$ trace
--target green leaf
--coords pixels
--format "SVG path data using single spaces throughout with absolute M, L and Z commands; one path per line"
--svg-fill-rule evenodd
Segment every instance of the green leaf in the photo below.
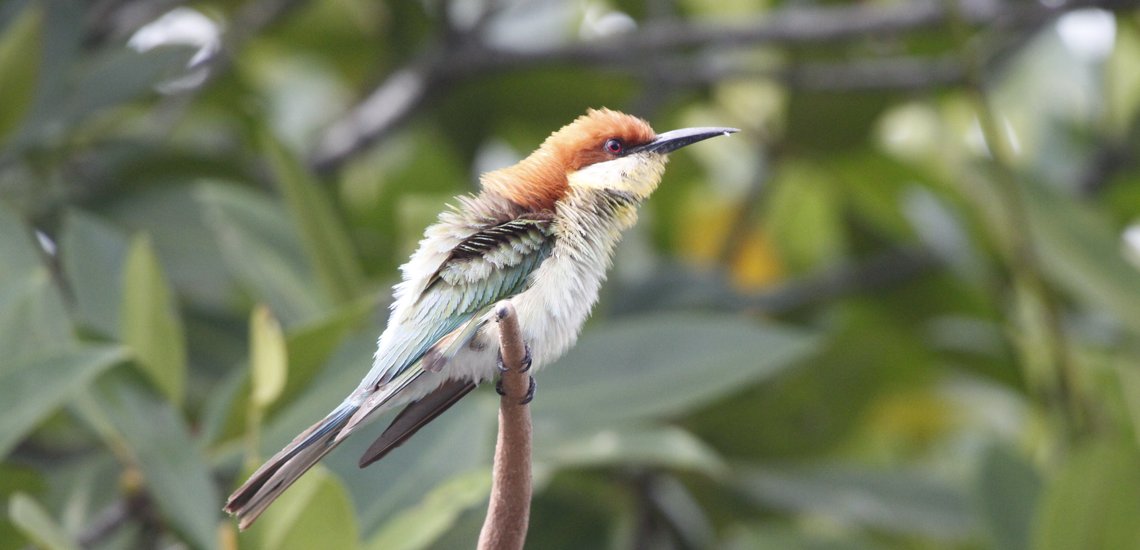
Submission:
M 186 346 L 181 319 L 175 305 L 175 301 L 153 249 L 149 237 L 142 235 L 132 238 L 123 277 L 123 302 L 121 316 L 121 335 L 123 342 L 131 348 L 141 369 L 162 392 L 178 406 L 182 403 L 186 374 Z
M 183 535 L 191 546 L 198 548 L 212 548 L 216 546 L 217 530 L 221 502 L 204 456 L 175 408 L 170 403 L 162 401 L 125 380 L 114 379 L 99 383 L 97 398 L 99 407 L 108 417 L 116 432 L 126 443 L 144 477 L 144 483 L 167 522 Z
M 73 394 L 84 389 L 97 376 L 111 366 L 125 359 L 127 355 L 122 347 L 85 345 L 73 350 L 21 364 L 14 369 L 0 373 L 0 457 L 6 456 L 17 443 L 49 415 L 68 402 Z
M 57 135 L 66 129 L 60 123 L 53 124 L 59 117 L 71 87 L 74 67 L 81 47 L 85 22 L 83 11 L 65 3 L 47 2 L 28 2 L 37 6 L 44 11 L 41 19 L 40 46 L 34 49 L 38 54 L 33 105 L 18 131 L 11 135 L 5 146 L 6 157 L 15 152 L 20 152 L 45 134 L 52 133 Z
M 284 389 L 287 376 L 287 360 L 285 339 L 281 327 L 267 307 L 258 305 L 252 313 L 250 335 L 252 391 L 252 401 L 254 406 L 262 410 L 276 400 Z
M 68 100 L 56 114 L 64 124 L 74 124 L 103 109 L 116 106 L 155 92 L 155 86 L 162 80 L 175 75 L 184 70 L 195 49 L 185 46 L 167 46 L 139 52 L 124 46 L 120 48 L 105 48 L 97 55 L 84 60 Z
M 1129 548 L 1140 548 L 1140 507 L 1140 455 L 1131 444 L 1101 441 L 1077 450 L 1062 469 L 1046 486 L 1042 505 L 1038 510 L 1033 548 L 1041 550 L 1111 550 Z
M 1131 356 L 1122 355 L 1115 370 L 1120 388 L 1121 396 L 1125 408 L 1124 412 L 1131 423 L 1133 436 L 1140 442 L 1140 369 L 1136 369 Z
M 150 236 L 167 278 L 185 302 L 207 310 L 226 311 L 232 308 L 240 295 L 239 279 L 228 268 L 224 251 L 217 238 L 218 232 L 200 199 L 200 193 L 205 184 L 185 184 L 167 173 L 171 168 L 167 159 L 155 159 L 156 166 L 149 169 L 161 173 L 156 179 L 142 178 L 129 192 L 115 195 L 114 202 L 100 208 L 101 215 L 132 233 L 142 232 Z M 195 172 L 203 170 L 200 160 L 194 167 Z
M 829 171 L 816 162 L 785 162 L 775 176 L 770 195 L 764 203 L 763 227 L 778 248 L 780 259 L 796 272 L 803 272 L 839 261 L 847 248 L 847 232 L 844 227 L 842 196 L 836 191 L 842 188 Z
M 229 270 L 258 301 L 267 304 L 284 326 L 289 327 L 318 318 L 328 309 L 328 301 L 313 291 L 317 284 L 305 259 L 297 236 L 280 207 L 264 196 L 232 185 L 206 184 L 196 188 L 195 196 L 202 206 L 207 226 L 212 230 Z
M 252 547 L 285 550 L 307 550 L 317 548 L 353 549 L 359 547 L 358 532 L 353 507 L 343 484 L 323 466 L 317 466 L 304 475 L 269 508 L 247 532 L 243 533 L 242 538 L 255 543 Z
M 823 516 L 836 521 L 879 528 L 902 534 L 922 535 L 944 540 L 963 540 L 970 537 L 974 529 L 974 518 L 965 496 L 950 486 L 925 473 L 900 471 L 880 472 L 845 466 L 790 469 L 786 470 L 758 469 L 743 473 L 739 483 L 746 495 L 763 504 L 796 513 Z
M 123 301 L 123 274 L 128 246 L 127 236 L 117 228 L 97 217 L 79 210 L 69 210 L 64 218 L 60 247 L 61 262 L 74 298 L 74 316 L 80 324 L 97 332 L 104 337 L 117 337 L 120 329 L 120 311 Z
M 699 471 L 710 476 L 720 476 L 727 473 L 727 467 L 715 451 L 687 431 L 674 427 L 640 427 L 624 426 L 619 428 L 602 430 L 592 434 L 568 438 L 552 431 L 541 431 L 535 434 L 535 460 L 547 465 L 561 467 L 625 466 L 630 465 L 675 468 Z
M 0 374 L 8 371 L 25 361 L 64 350 L 73 345 L 72 329 L 62 300 L 49 269 L 41 260 L 40 252 L 33 242 L 32 231 L 20 223 L 20 216 L 0 202 L 0 351 Z
M 68 536 L 61 526 L 54 521 L 45 509 L 31 497 L 24 493 L 20 492 L 13 495 L 9 500 L 8 509 L 10 519 L 20 530 L 25 535 L 39 547 L 48 550 L 66 550 L 79 548 L 77 544 Z
M 48 482 L 41 466 L 32 464 L 20 465 L 0 460 L 0 495 L 9 496 L 21 492 L 33 495 L 41 495 L 46 493 Z M 19 541 L 28 542 L 9 518 L 11 508 L 5 503 L 0 523 L 0 541 Z M 56 480 L 59 476 L 53 476 Z
M 262 136 L 262 144 L 298 230 L 302 244 L 324 290 L 333 301 L 343 303 L 359 295 L 363 286 L 364 277 L 362 269 L 347 231 L 336 212 L 331 201 L 312 177 L 269 133 Z
M 289 375 L 283 395 L 285 399 L 304 389 L 351 332 L 360 329 L 377 309 L 376 297 L 366 295 L 344 305 L 328 315 L 290 330 L 286 336 L 287 355 L 289 359 Z M 379 331 L 369 327 L 368 331 Z
M 1106 225 L 1104 217 L 1075 201 L 1064 197 L 1042 185 L 1026 185 L 1024 194 L 1036 243 L 1047 275 L 1084 301 L 1093 309 L 1110 313 L 1122 322 L 1135 334 L 1140 334 L 1140 273 L 1123 258 L 1120 247 L 1120 238 Z
M 417 550 L 429 547 L 454 525 L 462 513 L 485 502 L 491 491 L 491 478 L 489 470 L 482 469 L 458 475 L 430 491 L 418 505 L 404 510 L 383 524 L 365 546 L 371 550 Z
M 0 285 L 6 286 L 14 284 L 16 279 L 28 277 L 41 270 L 40 255 L 35 245 L 31 242 L 32 231 L 20 222 L 23 217 L 0 201 L 0 255 L 5 261 L 0 263 Z
M 825 529 L 813 529 L 811 524 L 795 527 L 769 522 L 764 524 L 743 526 L 733 529 L 726 538 L 727 542 L 722 546 L 726 550 L 783 550 L 787 549 L 804 550 L 884 550 L 892 547 L 877 543 L 868 537 L 862 537 L 857 534 L 839 530 L 835 532 Z
M 5 75 L 0 81 L 0 105 L 5 106 L 0 111 L 0 145 L 6 138 L 24 118 L 34 96 L 37 87 L 31 83 L 36 83 L 41 50 L 43 10 L 38 2 L 29 2 L 17 17 L 6 26 L 0 36 L 0 75 Z
M 772 376 L 805 357 L 818 347 L 818 339 L 805 332 L 772 324 L 756 323 L 736 317 L 668 314 L 625 319 L 591 325 L 575 348 L 563 358 L 537 376 L 540 395 L 532 404 L 536 425 L 546 422 L 571 430 L 589 429 L 599 426 L 609 427 L 618 422 L 682 414 L 722 396 Z
M 63 141 L 77 130 L 82 122 L 110 108 L 119 107 L 143 96 L 154 94 L 156 85 L 163 79 L 184 71 L 196 49 L 190 47 L 171 45 L 142 52 L 120 45 L 84 50 L 85 56 L 80 56 L 81 36 L 85 24 L 82 11 L 66 4 L 48 3 L 42 40 L 43 44 L 35 103 L 22 128 L 8 144 L 10 150 L 20 151 L 39 142 Z
M 1127 135 L 1129 125 L 1135 120 L 1136 114 L 1140 108 L 1140 74 L 1132 70 L 1140 61 L 1140 36 L 1135 25 L 1115 25 L 1115 39 L 1111 54 L 1106 63 L 1106 80 L 1107 112 L 1113 115 L 1106 122 L 1115 135 L 1123 137 Z
M 210 445 L 235 438 L 249 437 L 251 428 L 248 417 L 250 393 L 249 389 L 250 373 L 242 369 L 233 369 L 226 375 L 215 381 L 210 392 L 205 398 L 197 425 L 199 438 Z
M 1031 464 L 1007 447 L 993 446 L 983 455 L 977 489 L 977 501 L 982 519 L 994 543 L 994 548 L 1004 550 L 1030 550 L 1032 537 L 1032 523 L 1042 485 L 1040 477 Z

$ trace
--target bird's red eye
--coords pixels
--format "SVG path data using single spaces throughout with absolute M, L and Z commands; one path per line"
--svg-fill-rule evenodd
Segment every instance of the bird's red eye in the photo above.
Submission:
M 624 144 L 620 139 L 616 138 L 610 138 L 605 142 L 603 147 L 606 152 L 616 155 L 621 153 L 624 149 Z

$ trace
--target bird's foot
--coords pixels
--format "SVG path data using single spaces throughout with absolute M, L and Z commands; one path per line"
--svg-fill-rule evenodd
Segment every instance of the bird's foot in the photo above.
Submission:
M 501 396 L 505 396 L 505 391 L 502 385 L 502 373 L 506 373 L 509 369 L 505 366 L 501 348 L 497 354 L 497 368 L 501 374 L 495 385 L 496 392 Z M 522 359 L 519 372 L 526 373 L 531 369 L 533 361 L 531 351 L 528 345 L 524 344 L 524 356 Z M 521 406 L 528 404 L 533 400 L 536 388 L 536 383 L 533 376 L 528 376 L 529 380 L 528 390 L 520 402 Z
M 533 376 L 528 376 L 529 382 L 528 390 L 522 399 L 519 404 L 522 405 L 526 405 L 533 401 L 535 395 L 536 389 L 536 382 Z
M 534 398 L 537 384 L 533 376 L 528 376 L 529 382 L 528 389 L 525 395 L 520 401 L 519 405 L 525 405 L 530 403 Z M 502 379 L 501 377 L 496 381 L 495 388 L 496 393 L 501 396 L 505 396 L 506 393 L 502 384 Z
M 529 345 L 524 344 L 524 356 L 521 362 L 520 372 L 528 372 L 532 366 L 532 357 Z M 502 355 L 502 350 L 500 349 L 497 353 L 497 367 L 500 372 L 505 372 L 508 370 L 504 363 Z

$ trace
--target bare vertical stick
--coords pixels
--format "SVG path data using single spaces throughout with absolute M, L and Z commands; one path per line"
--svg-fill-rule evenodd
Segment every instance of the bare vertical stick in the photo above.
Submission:
M 493 481 L 488 512 L 479 539 L 478 550 L 522 550 L 527 533 L 532 489 L 531 484 L 531 418 L 528 406 L 521 403 L 529 389 L 530 379 L 528 374 L 521 371 L 525 350 L 514 308 L 509 302 L 503 301 L 495 308 L 499 327 L 501 351 L 506 372 L 502 372 L 502 394 L 499 413 L 499 427 L 493 469 Z

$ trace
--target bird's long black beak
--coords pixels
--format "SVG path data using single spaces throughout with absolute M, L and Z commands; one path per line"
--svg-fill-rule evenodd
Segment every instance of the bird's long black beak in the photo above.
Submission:
M 736 128 L 720 127 L 696 127 L 675 130 L 659 134 L 651 142 L 628 149 L 627 154 L 646 152 L 652 152 L 660 154 L 666 154 L 688 145 L 718 136 L 731 134 L 740 131 Z

